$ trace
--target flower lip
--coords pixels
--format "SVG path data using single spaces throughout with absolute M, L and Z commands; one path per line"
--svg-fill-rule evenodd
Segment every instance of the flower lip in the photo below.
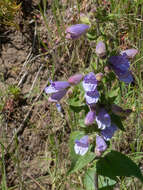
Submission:
M 67 89 L 64 89 L 62 90 L 52 94 L 51 97 L 49 97 L 48 101 L 51 102 L 59 102 L 65 95 L 67 91 Z
M 87 74 L 84 78 L 82 83 L 83 87 L 86 92 L 91 91 L 95 91 L 97 86 L 98 81 L 97 80 L 95 74 L 92 72 L 91 72 Z
M 79 140 L 76 139 L 75 142 L 74 149 L 76 154 L 82 155 L 82 156 L 87 153 L 89 145 L 89 141 L 88 136 L 84 136 Z
M 117 129 L 118 129 L 116 125 L 113 123 L 112 122 L 111 126 L 101 131 L 101 134 L 106 141 L 109 141 L 112 137 Z
M 99 129 L 105 129 L 106 127 L 110 127 L 111 123 L 111 119 L 109 114 L 108 114 L 104 108 L 102 108 L 99 112 L 97 116 L 96 117 L 96 121 Z
M 88 105 L 95 104 L 98 102 L 99 98 L 99 93 L 96 89 L 95 91 L 90 91 L 85 93 L 85 98 Z

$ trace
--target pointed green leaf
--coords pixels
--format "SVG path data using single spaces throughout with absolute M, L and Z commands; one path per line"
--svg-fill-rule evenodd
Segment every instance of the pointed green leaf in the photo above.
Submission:
M 95 190 L 94 180 L 95 176 L 96 168 L 91 168 L 85 173 L 84 180 L 84 185 L 86 188 L 86 190 Z M 99 177 L 98 175 L 98 182 L 99 190 L 106 190 L 113 189 L 113 188 L 116 183 L 116 181 L 112 179 L 111 179 L 108 177 L 104 177 L 100 175 Z
M 111 151 L 106 155 L 104 157 L 97 161 L 96 166 L 98 174 L 109 177 L 115 179 L 117 175 L 118 176 L 124 176 L 128 177 L 133 176 L 139 178 L 143 183 L 143 177 L 141 172 L 139 168 L 130 158 L 125 155 L 120 153 L 120 152 L 115 151 Z

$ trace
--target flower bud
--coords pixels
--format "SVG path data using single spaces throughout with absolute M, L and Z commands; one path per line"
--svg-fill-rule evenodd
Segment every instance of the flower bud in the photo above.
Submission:
M 111 70 L 109 66 L 105 66 L 104 68 L 104 72 L 107 74 L 108 74 L 112 71 Z
M 96 76 L 97 81 L 101 81 L 104 75 L 102 74 L 104 73 L 99 72 L 101 73 L 97 73 Z
M 68 82 L 73 85 L 76 85 L 82 80 L 83 76 L 82 74 L 76 74 L 74 75 L 70 77 L 69 76 Z
M 113 104 L 112 106 L 111 104 L 111 109 L 113 113 L 119 116 L 124 116 L 122 117 L 126 116 L 131 115 L 129 114 L 133 111 L 131 109 L 127 109 L 125 110 L 120 107 L 120 106 Z
M 128 49 L 120 52 L 122 53 L 120 53 L 121 55 L 126 54 L 127 56 L 127 57 L 131 59 L 135 57 L 135 56 L 138 52 L 138 50 L 133 48 L 132 49 Z
M 91 125 L 94 123 L 96 115 L 96 112 L 94 111 L 89 111 L 85 118 L 85 122 L 84 120 L 85 125 L 88 125 L 86 126 Z
M 96 46 L 96 52 L 97 56 L 101 58 L 105 56 L 106 54 L 106 47 L 104 42 L 100 41 L 99 41 Z
M 76 24 L 74 25 L 73 25 L 67 28 L 66 31 L 66 38 L 69 39 L 76 39 L 80 37 L 82 35 L 86 33 L 89 28 L 89 25 L 83 24 Z

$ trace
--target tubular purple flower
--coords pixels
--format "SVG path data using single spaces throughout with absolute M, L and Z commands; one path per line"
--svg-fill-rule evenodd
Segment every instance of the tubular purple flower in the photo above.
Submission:
M 83 75 L 81 74 L 76 74 L 74 75 L 70 77 L 69 76 L 68 82 L 73 85 L 78 85 L 76 84 L 80 83 L 81 79 L 82 81 Z
M 73 25 L 67 28 L 66 31 L 66 38 L 69 39 L 76 39 L 80 37 L 82 35 L 86 33 L 89 28 L 89 25 L 83 24 L 76 24 L 74 25 Z
M 107 145 L 103 138 L 100 136 L 96 135 L 96 151 L 99 152 L 103 152 L 107 149 Z
M 109 141 L 112 137 L 117 129 L 118 129 L 116 125 L 113 123 L 112 122 L 111 126 L 101 131 L 101 134 L 106 141 Z
M 86 116 L 85 119 L 84 124 L 85 122 L 85 125 L 89 126 L 87 125 L 92 125 L 94 123 L 96 115 L 96 112 L 94 111 L 89 111 Z
M 109 57 L 111 58 L 109 59 L 110 65 L 114 72 L 115 72 L 119 79 L 120 80 L 126 83 L 129 83 L 133 81 L 133 78 L 131 72 L 129 71 L 130 63 L 128 59 L 126 54 L 125 53 L 122 55 Z
M 85 91 L 86 92 L 95 91 L 97 86 L 98 81 L 97 80 L 95 74 L 92 72 L 88 73 L 84 78 L 82 84 Z
M 98 128 L 104 130 L 102 129 L 109 128 L 111 125 L 111 119 L 109 115 L 105 110 L 103 107 L 99 112 L 97 116 L 96 117 L 96 123 L 97 121 Z
M 51 86 L 50 84 L 49 86 L 45 88 L 45 91 L 47 94 L 56 93 L 66 88 L 70 87 L 70 86 L 69 82 L 65 81 L 58 81 L 54 82 L 51 82 Z
M 84 136 L 79 140 L 76 139 L 75 142 L 74 149 L 76 154 L 78 154 L 82 156 L 86 154 L 88 150 L 89 146 L 89 140 L 88 136 Z
M 128 49 L 120 52 L 122 53 L 119 54 L 123 55 L 125 53 L 127 56 L 127 58 L 131 59 L 135 57 L 135 56 L 138 52 L 138 50 L 133 48 L 132 49 Z
M 105 56 L 106 54 L 106 47 L 104 42 L 103 41 L 99 41 L 96 46 L 96 52 L 97 56 L 101 58 Z

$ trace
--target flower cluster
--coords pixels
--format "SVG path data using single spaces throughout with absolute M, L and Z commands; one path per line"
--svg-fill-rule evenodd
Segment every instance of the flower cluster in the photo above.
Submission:
M 86 126 L 92 125 L 96 121 L 99 130 L 99 134 L 96 137 L 96 144 L 95 151 L 98 157 L 107 149 L 106 141 L 109 141 L 113 136 L 116 130 L 118 129 L 116 125 L 111 121 L 111 117 L 103 106 L 97 106 L 97 103 L 100 97 L 98 90 L 98 86 L 103 76 L 102 72 L 95 75 L 92 71 L 84 76 L 81 74 L 76 74 L 72 76 L 66 81 L 54 81 L 56 82 L 51 81 L 49 86 L 45 88 L 46 94 L 51 94 L 48 100 L 51 102 L 56 102 L 56 105 L 59 112 L 61 111 L 60 101 L 66 94 L 71 85 L 77 85 L 82 79 L 82 85 L 85 92 L 85 96 L 86 103 L 89 107 L 89 111 L 86 116 L 84 122 Z M 132 74 L 130 70 L 130 63 L 129 59 L 133 58 L 139 52 L 135 49 L 126 49 L 128 50 L 121 51 L 119 55 L 109 57 L 109 64 L 105 66 L 104 70 L 107 75 L 112 69 L 117 76 L 119 80 L 120 80 L 128 84 L 132 82 L 133 78 Z M 67 28 L 65 32 L 67 39 L 78 39 L 82 35 L 86 33 L 91 26 L 84 24 L 76 24 Z M 75 153 L 81 155 L 81 156 L 85 155 L 88 151 L 89 147 L 89 141 L 90 137 L 86 135 L 79 139 L 76 139 L 74 147 Z M 96 46 L 96 54 L 98 58 L 105 58 L 107 52 L 105 43 L 103 41 L 99 41 Z M 116 106 L 112 106 L 113 113 L 124 114 L 129 114 L 129 109 L 128 111 L 120 109 Z

